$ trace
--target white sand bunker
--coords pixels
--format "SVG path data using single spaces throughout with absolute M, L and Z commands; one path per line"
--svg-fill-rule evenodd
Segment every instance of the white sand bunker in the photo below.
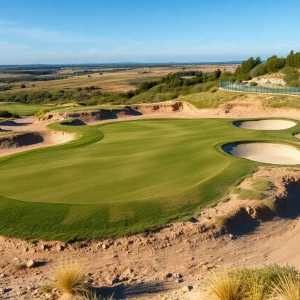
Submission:
M 233 125 L 237 127 L 242 128 L 256 130 L 281 130 L 285 129 L 290 128 L 296 125 L 298 123 L 291 121 L 287 120 L 273 119 L 271 120 L 263 120 L 245 121 L 241 121 L 233 122 Z
M 39 148 L 52 146 L 69 142 L 75 138 L 75 134 L 59 131 L 44 131 L 40 132 L 32 132 L 13 134 L 5 135 L 0 137 L 0 157 L 3 156 L 28 150 Z
M 246 143 L 232 143 L 224 145 L 222 148 L 225 152 L 235 156 L 248 159 L 254 161 L 273 164 L 278 164 L 291 165 L 300 164 L 300 151 L 296 148 L 292 146 L 282 144 L 274 143 L 244 142 Z

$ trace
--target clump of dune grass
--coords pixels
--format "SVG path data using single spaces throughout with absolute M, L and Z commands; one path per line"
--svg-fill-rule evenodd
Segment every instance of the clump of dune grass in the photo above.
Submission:
M 273 292 L 273 299 L 288 300 L 299 300 L 300 298 L 300 279 L 298 274 L 288 273 L 290 274 L 283 274 L 274 282 L 272 286 Z
M 242 300 L 244 295 L 241 277 L 239 273 L 222 272 L 220 273 L 216 273 L 212 275 L 209 279 L 208 284 L 209 296 L 210 297 L 206 299 L 217 300 Z
M 59 289 L 62 293 L 73 294 L 71 295 L 88 293 L 88 289 L 87 278 L 81 266 L 77 263 L 70 263 L 59 266 L 56 270 L 54 277 L 55 280 L 53 284 L 53 288 Z
M 275 265 L 258 269 L 247 269 L 233 270 L 214 273 L 209 279 L 207 283 L 208 289 L 208 297 L 205 299 L 216 300 L 263 300 L 267 299 L 282 300 L 300 300 L 300 282 L 299 275 L 295 269 L 290 267 L 282 267 Z

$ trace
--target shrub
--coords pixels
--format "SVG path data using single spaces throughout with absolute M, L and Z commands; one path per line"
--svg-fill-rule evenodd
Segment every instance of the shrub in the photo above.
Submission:
M 25 84 L 23 84 L 19 87 L 23 88 L 26 88 Z
M 283 68 L 285 65 L 285 59 L 283 58 L 279 58 L 276 56 L 270 56 L 272 57 L 268 58 L 266 63 L 267 71 L 270 73 L 276 72 Z
M 235 82 L 235 84 L 241 84 L 242 83 L 242 79 L 237 79 Z
M 15 117 L 19 117 L 19 115 L 17 114 L 15 114 L 5 110 L 0 110 L 0 118 L 8 118 Z
M 266 63 L 262 63 L 253 68 L 250 72 L 250 76 L 253 77 L 257 77 L 263 75 L 267 73 L 267 68 Z
M 250 82 L 249 85 L 252 86 L 256 86 L 259 85 L 255 82 Z

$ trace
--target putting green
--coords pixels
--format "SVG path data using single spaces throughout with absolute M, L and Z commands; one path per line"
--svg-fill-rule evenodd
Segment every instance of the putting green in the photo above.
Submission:
M 220 144 L 234 141 L 261 140 L 295 143 L 300 142 L 291 134 L 300 129 L 300 125 L 281 131 L 269 131 L 245 130 L 232 126 L 231 120 L 215 119 L 189 120 L 145 120 L 110 123 L 96 126 L 87 126 L 75 127 L 59 125 L 52 125 L 56 129 L 78 132 L 82 137 L 68 144 L 50 148 L 36 150 L 0 159 L 0 234 L 25 238 L 35 238 L 68 240 L 87 238 L 100 238 L 136 232 L 157 226 L 172 220 L 190 216 L 197 209 L 216 201 L 226 194 L 230 187 L 255 170 L 257 163 L 227 155 L 220 150 Z

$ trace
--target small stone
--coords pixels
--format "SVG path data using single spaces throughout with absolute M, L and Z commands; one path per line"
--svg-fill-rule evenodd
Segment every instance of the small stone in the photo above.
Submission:
M 232 240 L 235 240 L 236 238 L 236 236 L 231 234 L 229 234 L 229 238 Z
M 183 292 L 190 292 L 193 288 L 193 286 L 189 285 L 187 287 L 186 285 L 183 289 Z
M 2 288 L 0 288 L 0 294 L 2 294 L 6 293 L 6 289 Z
M 165 278 L 171 278 L 172 276 L 172 274 L 170 273 L 166 273 L 165 276 Z
M 8 276 L 4 273 L 1 273 L 0 276 L 2 278 L 6 278 Z
M 46 246 L 48 245 L 43 244 L 40 246 L 41 250 L 45 251 L 48 247 Z
M 103 245 L 102 243 L 102 249 L 108 249 L 109 247 L 109 245 L 104 243 Z
M 115 276 L 111 278 L 113 279 L 110 280 L 110 282 L 112 285 L 118 283 L 119 281 L 119 276 Z
M 59 251 L 59 252 L 64 250 L 64 247 L 62 245 L 58 244 L 56 246 L 56 250 Z
M 179 273 L 173 273 L 172 276 L 174 278 L 182 278 L 183 276 Z
M 32 259 L 28 261 L 27 260 L 26 267 L 29 268 L 33 268 L 35 265 L 36 264 L 34 260 Z

